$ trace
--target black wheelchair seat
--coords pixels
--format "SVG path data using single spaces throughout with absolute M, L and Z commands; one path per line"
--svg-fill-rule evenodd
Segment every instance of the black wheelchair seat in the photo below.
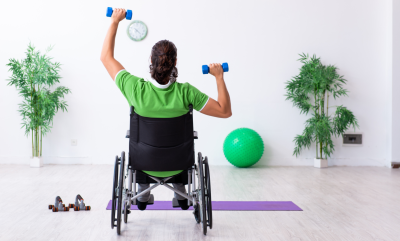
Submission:
M 186 170 L 194 165 L 195 161 L 194 148 L 193 113 L 191 108 L 187 114 L 173 118 L 151 118 L 143 117 L 134 112 L 134 108 L 131 106 L 130 126 L 129 155 L 129 164 L 133 170 L 160 171 L 167 171 Z

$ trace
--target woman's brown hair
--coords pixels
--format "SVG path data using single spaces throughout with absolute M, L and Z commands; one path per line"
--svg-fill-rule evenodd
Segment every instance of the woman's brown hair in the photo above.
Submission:
M 150 71 L 151 77 L 157 81 L 158 83 L 163 85 L 167 84 L 170 80 L 173 81 L 178 77 L 178 71 L 175 65 L 177 57 L 177 49 L 173 43 L 167 40 L 161 40 L 154 45 L 151 52 L 151 60 Z

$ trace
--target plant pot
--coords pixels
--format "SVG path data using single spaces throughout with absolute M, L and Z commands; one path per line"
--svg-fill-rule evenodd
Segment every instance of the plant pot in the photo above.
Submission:
M 34 157 L 30 159 L 30 167 L 42 167 L 43 165 L 43 161 L 42 157 Z
M 326 159 L 320 159 L 314 158 L 314 167 L 319 168 L 327 168 L 328 166 L 328 160 Z

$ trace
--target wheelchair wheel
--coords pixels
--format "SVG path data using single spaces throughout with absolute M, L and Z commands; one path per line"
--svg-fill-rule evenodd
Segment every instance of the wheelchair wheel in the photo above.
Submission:
M 124 184 L 124 176 L 125 152 L 122 152 L 121 155 L 120 170 L 119 177 L 118 194 L 117 213 L 117 234 L 120 235 L 121 225 L 122 208 L 122 204 Z
M 206 193 L 205 186 L 205 182 L 203 166 L 203 160 L 202 155 L 199 151 L 198 156 L 198 160 L 199 180 L 199 184 L 200 188 L 199 197 L 200 204 L 199 208 L 203 231 L 203 234 L 206 235 L 207 231 L 207 221 L 206 210 L 206 206 L 205 191 Z
M 204 162 L 205 170 L 205 174 L 206 192 L 206 196 L 205 194 L 206 199 L 206 203 L 207 215 L 208 225 L 211 230 L 212 228 L 212 206 L 211 189 L 210 172 L 209 170 L 208 159 L 206 156 Z
M 116 220 L 115 215 L 117 198 L 118 178 L 119 160 L 118 156 L 116 156 L 114 168 L 113 186 L 112 195 L 112 201 L 111 220 L 111 225 L 112 229 L 116 226 L 115 223 Z

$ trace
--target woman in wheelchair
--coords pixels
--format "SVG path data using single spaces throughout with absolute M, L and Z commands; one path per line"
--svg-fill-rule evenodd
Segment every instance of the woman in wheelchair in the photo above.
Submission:
M 172 155 L 179 155 L 180 159 L 182 155 L 164 151 L 175 146 L 187 145 L 181 143 L 189 143 L 187 159 L 185 168 L 190 171 L 194 164 L 194 155 L 193 136 L 187 137 L 187 130 L 193 130 L 192 113 L 192 108 L 206 115 L 222 118 L 227 118 L 232 116 L 230 98 L 224 81 L 223 70 L 220 64 L 209 64 L 210 74 L 215 77 L 218 91 L 218 99 L 214 100 L 190 84 L 177 82 L 178 72 L 177 65 L 177 49 L 173 43 L 167 40 L 158 41 L 152 48 L 151 53 L 150 77 L 147 81 L 128 72 L 114 57 L 115 38 L 119 22 L 125 18 L 125 9 L 115 9 L 111 18 L 111 23 L 104 41 L 101 54 L 101 60 L 109 74 L 134 111 L 131 114 L 129 166 L 133 171 L 134 177 L 138 179 L 138 192 L 140 196 L 136 198 L 136 204 L 139 210 L 145 210 L 151 196 L 149 191 L 142 193 L 145 189 L 149 189 L 149 180 L 163 185 L 162 179 L 173 176 L 179 181 L 184 179 L 178 177 L 185 169 L 173 169 L 173 167 L 183 167 L 183 164 L 174 164 Z M 185 210 L 189 208 L 190 200 L 182 195 L 188 193 L 185 189 L 186 182 L 173 183 L 176 199 L 180 207 Z M 179 148 L 175 153 L 181 153 L 183 146 Z M 163 158 L 167 161 L 151 161 Z M 189 171 L 189 181 L 192 180 Z M 143 169 L 147 167 L 153 170 Z M 179 132 L 183 133 L 181 138 Z M 180 196 L 177 192 L 182 193 Z

